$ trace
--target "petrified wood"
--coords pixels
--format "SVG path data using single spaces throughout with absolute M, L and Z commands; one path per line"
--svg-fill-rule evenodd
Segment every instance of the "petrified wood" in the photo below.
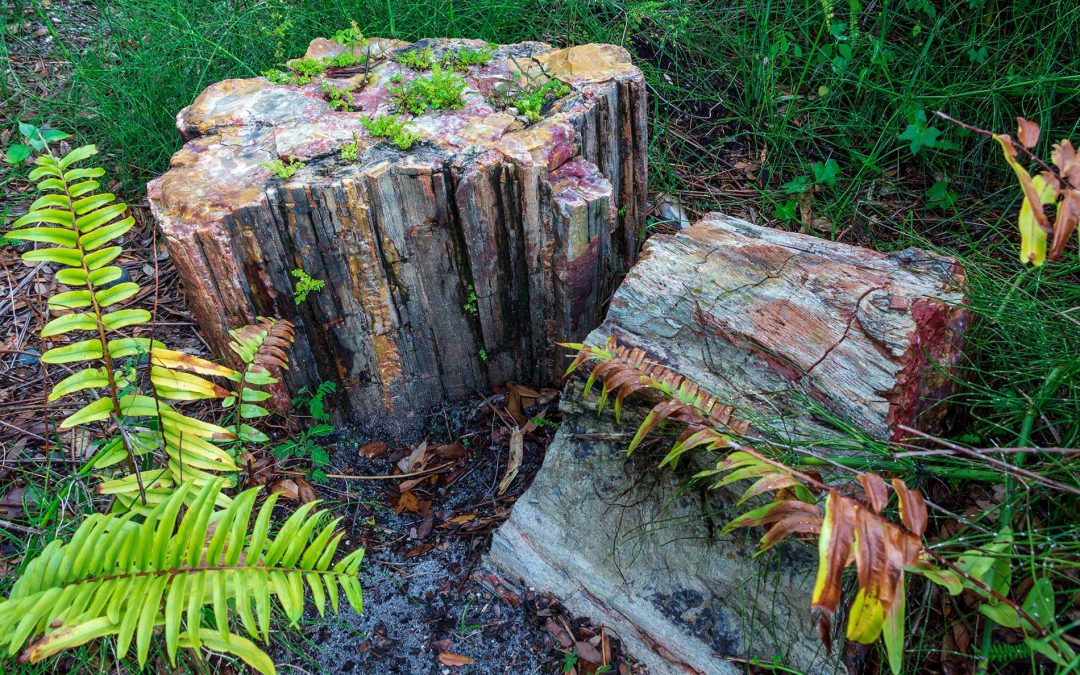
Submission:
M 613 299 L 605 321 L 589 339 L 600 344 L 612 335 L 625 345 L 641 347 L 665 365 L 699 383 L 732 406 L 761 433 L 808 441 L 833 436 L 837 424 L 849 425 L 879 439 L 897 438 L 900 424 L 936 431 L 945 415 L 943 402 L 951 391 L 953 372 L 960 358 L 964 330 L 970 318 L 962 297 L 963 270 L 955 260 L 912 248 L 889 254 L 751 224 L 715 212 L 677 235 L 653 237 Z
M 581 338 L 598 323 L 615 284 L 634 260 L 645 197 L 646 128 L 644 80 L 623 49 L 609 45 L 588 45 L 558 50 L 538 42 L 497 47 L 489 64 L 468 67 L 463 108 L 414 115 L 396 108 L 390 89 L 422 75 L 393 59 L 410 50 L 430 49 L 436 59 L 449 50 L 484 48 L 482 41 L 425 40 L 415 44 L 374 39 L 351 50 L 369 59 L 362 67 L 328 72 L 305 85 L 275 84 L 264 78 L 226 80 L 208 88 L 176 118 L 185 146 L 173 157 L 171 169 L 149 185 L 150 203 L 207 341 L 224 355 L 228 329 L 263 314 L 291 319 L 297 327 L 290 378 L 292 389 L 329 379 L 339 383 L 346 415 L 361 423 L 384 423 L 388 432 L 415 432 L 427 410 L 442 401 L 463 398 L 508 380 L 551 382 L 564 364 L 554 342 Z M 535 124 L 494 102 L 491 94 L 517 72 L 567 83 L 571 93 L 547 104 Z M 359 118 L 393 113 L 408 123 L 421 140 L 407 151 L 369 134 Z M 327 285 L 297 306 L 292 297 L 293 269 L 302 269 Z M 313 40 L 305 58 L 329 59 L 349 49 L 329 39 Z M 331 107 L 322 81 L 351 91 L 351 111 Z M 305 163 L 290 178 L 280 178 L 263 164 L 274 160 Z M 342 159 L 341 146 L 356 142 L 357 160 Z
M 956 262 L 915 249 L 886 254 L 758 226 L 714 213 L 675 235 L 653 237 L 613 298 L 606 319 L 585 341 L 603 347 L 612 335 L 623 345 L 643 349 L 647 358 L 689 378 L 738 409 L 739 416 L 751 422 L 751 435 L 809 442 L 837 436 L 836 424 L 851 425 L 881 439 L 897 435 L 899 423 L 932 428 L 940 421 L 967 318 L 959 288 L 964 276 Z M 575 374 L 562 393 L 563 422 L 533 483 L 515 505 L 510 519 L 495 531 L 488 560 L 504 572 L 558 597 L 573 611 L 604 623 L 655 673 L 735 674 L 745 671 L 746 658 L 757 657 L 811 673 L 838 672 L 818 642 L 809 604 L 815 566 L 812 548 L 792 541 L 756 559 L 756 534 L 744 530 L 718 537 L 721 526 L 750 507 L 731 504 L 747 484 L 736 485 L 734 492 L 686 490 L 686 477 L 717 458 L 696 455 L 685 476 L 656 470 L 657 454 L 641 448 L 628 461 L 625 449 L 644 410 L 639 400 L 627 399 L 621 425 L 596 412 L 596 393 L 581 397 L 583 374 Z

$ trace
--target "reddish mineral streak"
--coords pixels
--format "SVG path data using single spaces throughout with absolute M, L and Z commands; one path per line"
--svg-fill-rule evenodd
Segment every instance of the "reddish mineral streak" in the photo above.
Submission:
M 421 75 L 389 58 L 413 48 L 431 47 L 434 52 L 486 46 L 475 40 L 428 40 L 415 44 L 375 38 L 353 51 L 370 53 L 372 66 L 325 80 L 352 91 L 353 111 L 332 109 L 317 77 L 303 86 L 275 85 L 262 78 L 225 80 L 209 87 L 176 117 L 185 146 L 173 156 L 171 170 L 148 185 L 151 206 L 207 341 L 226 357 L 227 330 L 266 314 L 292 319 L 298 328 L 290 380 L 293 388 L 335 379 L 345 392 L 347 414 L 357 420 L 421 414 L 439 401 L 467 396 L 508 379 L 552 382 L 564 365 L 552 342 L 581 339 L 600 320 L 605 301 L 633 259 L 645 203 L 645 81 L 621 47 L 593 44 L 559 50 L 538 42 L 497 47 L 491 62 L 461 74 L 467 84 L 462 109 L 429 111 L 419 117 L 393 109 L 390 78 L 406 82 Z M 518 71 L 530 78 L 556 77 L 571 86 L 571 94 L 545 107 L 541 121 L 530 125 L 510 111 L 496 109 L 485 96 Z M 386 140 L 371 137 L 360 118 L 396 112 L 421 139 L 412 149 L 402 152 Z M 299 308 L 292 301 L 290 271 L 298 267 L 329 283 Z M 331 40 L 315 39 L 305 58 L 332 58 L 347 48 Z M 279 179 L 263 164 L 272 160 L 305 162 L 290 179 Z M 342 145 L 356 142 L 359 158 L 352 164 L 339 158 Z M 476 310 L 463 310 L 472 293 Z

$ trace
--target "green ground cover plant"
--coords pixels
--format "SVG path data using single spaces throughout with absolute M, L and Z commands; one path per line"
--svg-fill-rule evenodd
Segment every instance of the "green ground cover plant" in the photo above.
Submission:
M 371 118 L 361 118 L 360 122 L 374 138 L 385 138 L 389 140 L 402 150 L 409 150 L 419 139 L 419 135 L 409 129 L 407 123 L 399 120 L 396 115 L 381 115 Z
M 430 75 L 422 75 L 406 82 L 398 82 L 390 85 L 389 92 L 391 99 L 399 110 L 407 111 L 420 116 L 429 110 L 458 109 L 464 106 L 464 91 L 467 83 L 451 70 L 445 70 L 439 63 L 432 63 Z

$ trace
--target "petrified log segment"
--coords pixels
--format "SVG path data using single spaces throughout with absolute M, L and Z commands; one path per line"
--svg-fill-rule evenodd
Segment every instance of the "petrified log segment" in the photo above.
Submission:
M 422 75 L 392 60 L 406 50 L 431 48 L 436 59 L 449 50 L 483 48 L 484 42 L 461 40 L 427 40 L 414 44 L 375 39 L 353 50 L 371 54 L 370 68 L 330 79 L 337 88 L 351 88 L 355 111 L 332 109 L 318 77 L 305 86 L 276 85 L 263 78 L 224 81 L 208 88 L 176 118 L 186 146 L 174 156 L 171 170 L 149 185 L 150 202 L 209 344 L 224 354 L 228 329 L 262 314 L 290 318 L 298 329 L 290 376 L 294 388 L 330 379 L 340 383 L 347 414 L 357 422 L 388 421 L 387 431 L 415 431 L 425 410 L 442 401 L 467 396 L 509 379 L 549 383 L 562 365 L 553 342 L 581 338 L 597 324 L 614 285 L 634 260 L 645 192 L 645 82 L 622 48 L 594 44 L 557 51 L 539 42 L 498 47 L 489 64 L 469 68 L 462 109 L 429 111 L 418 117 L 396 110 L 389 92 L 393 78 L 405 82 Z M 489 103 L 489 94 L 516 71 L 563 80 L 572 92 L 547 107 L 534 125 Z M 407 151 L 369 135 L 359 118 L 392 113 L 409 122 L 422 140 Z M 291 271 L 300 268 L 328 284 L 298 307 L 293 303 Z M 290 179 L 278 179 L 262 163 L 276 159 L 305 162 Z M 309 46 L 307 58 L 332 58 L 347 48 L 319 38 Z M 358 144 L 357 161 L 342 160 L 339 148 L 350 141 Z
M 599 343 L 612 335 L 627 346 L 639 346 L 676 371 L 698 382 L 733 406 L 762 433 L 806 440 L 829 437 L 837 420 L 881 439 L 898 436 L 900 423 L 934 431 L 946 413 L 941 403 L 951 391 L 950 370 L 956 366 L 969 313 L 963 305 L 963 272 L 957 261 L 914 248 L 888 254 L 755 225 L 719 214 L 710 214 L 697 224 L 673 236 L 654 237 L 612 301 L 606 320 L 589 338 Z
M 947 370 L 955 364 L 967 316 L 958 287 L 964 278 L 956 262 L 912 249 L 888 255 L 766 228 L 714 213 L 677 235 L 652 237 L 611 302 L 606 319 L 585 341 L 602 347 L 613 334 L 623 346 L 643 348 L 649 358 L 693 380 L 740 410 L 755 435 L 808 439 L 833 436 L 835 422 L 853 425 L 881 439 L 895 434 L 898 422 L 933 427 L 943 414 L 937 405 L 949 392 Z M 723 660 L 727 656 L 771 658 L 806 672 L 836 672 L 816 639 L 809 601 L 815 566 L 811 548 L 791 542 L 755 560 L 756 536 L 741 531 L 718 539 L 715 532 L 749 506 L 732 507 L 732 493 L 687 491 L 681 479 L 655 469 L 657 458 L 641 450 L 628 461 L 624 452 L 644 409 L 627 400 L 622 427 L 595 412 L 596 393 L 582 400 L 582 378 L 575 374 L 563 393 L 564 421 L 531 488 L 517 501 L 510 519 L 495 532 L 488 561 L 536 589 L 557 594 L 572 611 L 604 621 L 654 673 L 739 673 L 746 665 Z M 700 469 L 709 459 L 700 454 L 692 459 Z

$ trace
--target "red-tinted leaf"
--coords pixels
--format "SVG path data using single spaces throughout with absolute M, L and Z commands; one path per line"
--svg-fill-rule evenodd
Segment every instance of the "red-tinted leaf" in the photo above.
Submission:
M 899 508 L 901 520 L 906 528 L 920 538 L 924 534 L 927 524 L 928 515 L 923 496 L 919 490 L 910 490 L 902 480 L 894 478 L 892 483 L 899 499 Z
M 831 617 L 837 609 L 841 594 L 841 582 L 843 569 L 847 566 L 855 531 L 855 504 L 831 490 L 827 496 L 825 517 L 823 521 L 819 538 L 819 565 L 811 602 L 813 608 L 821 610 L 824 614 Z
M 1036 123 L 1021 117 L 1017 117 L 1018 131 L 1017 135 L 1018 139 L 1025 148 L 1030 149 L 1034 147 L 1038 142 L 1040 135 L 1040 127 Z
M 858 480 L 863 486 L 868 502 L 875 513 L 879 513 L 884 509 L 888 502 L 888 491 L 885 483 L 877 474 L 871 473 L 863 473 L 858 476 Z

